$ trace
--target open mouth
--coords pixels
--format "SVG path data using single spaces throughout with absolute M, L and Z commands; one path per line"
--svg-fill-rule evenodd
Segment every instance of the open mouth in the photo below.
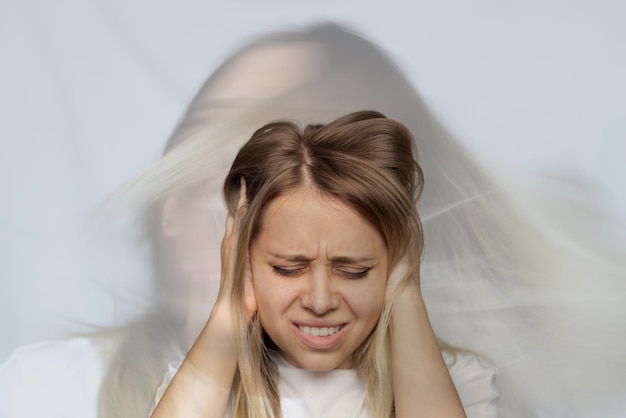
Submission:
M 293 323 L 293 328 L 298 339 L 307 346 L 316 350 L 329 350 L 341 343 L 345 336 L 349 328 L 349 323 L 331 326 L 315 326 Z
M 341 328 L 341 326 L 327 327 L 314 327 L 301 325 L 297 325 L 299 329 L 306 334 L 313 336 L 327 337 L 336 334 Z

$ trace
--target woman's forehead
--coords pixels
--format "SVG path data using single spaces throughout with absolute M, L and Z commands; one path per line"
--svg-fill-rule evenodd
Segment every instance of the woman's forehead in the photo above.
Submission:
M 317 239 L 324 241 L 333 241 L 334 245 L 343 246 L 347 245 L 354 246 L 354 241 L 377 241 L 384 242 L 382 235 L 375 227 L 356 210 L 336 197 L 313 188 L 304 186 L 271 200 L 266 207 L 262 216 L 259 233 L 267 233 L 266 238 L 274 240 L 301 241 L 302 244 Z

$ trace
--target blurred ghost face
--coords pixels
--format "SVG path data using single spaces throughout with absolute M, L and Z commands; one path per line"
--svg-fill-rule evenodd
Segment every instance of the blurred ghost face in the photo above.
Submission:
M 269 204 L 263 216 L 260 232 L 251 244 L 250 257 L 253 283 L 261 325 L 277 346 L 282 356 L 292 365 L 314 371 L 322 371 L 353 367 L 354 352 L 368 337 L 377 323 L 384 305 L 388 259 L 386 246 L 380 233 L 356 211 L 340 201 L 306 187 L 279 197 Z
M 157 254 L 160 274 L 164 282 L 162 298 L 174 315 L 186 324 L 187 340 L 192 342 L 210 314 L 219 288 L 220 268 L 220 244 L 223 236 L 226 213 L 221 196 L 221 187 L 209 186 L 199 186 L 183 192 L 173 192 L 163 202 L 161 220 L 161 238 L 157 244 L 160 249 Z M 262 107 L 267 114 L 266 119 L 256 122 L 250 128 L 250 133 L 269 120 L 278 117 L 277 113 L 290 106 L 277 98 L 309 81 L 317 75 L 318 67 L 323 60 L 314 44 L 296 43 L 272 43 L 254 48 L 236 56 L 226 67 L 203 88 L 169 144 L 168 150 L 188 138 L 189 132 L 197 132 L 220 122 L 236 120 L 250 112 L 251 106 L 258 110 L 260 103 L 272 103 Z M 212 174 L 213 180 L 225 178 L 229 164 L 241 143 L 230 143 L 211 148 Z M 224 139 L 207 136 L 207 140 L 218 143 Z M 243 143 L 246 137 L 236 137 Z
M 161 212 L 161 238 L 159 243 L 158 262 L 162 284 L 160 297 L 174 316 L 185 324 L 188 339 L 193 340 L 208 317 L 216 299 L 220 280 L 220 244 L 224 231 L 225 210 L 218 194 L 209 187 L 199 186 L 183 192 L 174 192 L 165 199 Z

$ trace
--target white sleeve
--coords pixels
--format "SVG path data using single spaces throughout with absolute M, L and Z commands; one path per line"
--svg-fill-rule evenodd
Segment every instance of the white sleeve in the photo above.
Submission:
M 464 407 L 467 418 L 498 418 L 498 402 L 499 394 L 495 382 L 496 375 L 495 368 L 488 363 L 477 356 L 472 354 L 462 353 L 451 354 L 444 351 L 443 355 L 460 398 Z
M 178 371 L 183 362 L 184 358 L 180 358 L 180 359 L 172 361 L 168 364 L 168 369 L 156 390 L 155 396 L 150 412 L 149 416 L 151 416 L 162 397 L 167 388 Z M 232 418 L 232 413 L 230 403 L 225 414 L 225 418 Z
M 156 390 L 155 397 L 152 406 L 150 410 L 150 416 L 151 416 L 162 397 L 165 391 L 171 382 L 180 367 L 182 363 L 183 359 L 172 361 L 168 364 L 168 369 Z

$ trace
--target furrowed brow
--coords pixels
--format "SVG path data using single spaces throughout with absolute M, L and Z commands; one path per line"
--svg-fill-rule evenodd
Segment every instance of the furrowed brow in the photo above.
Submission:
M 303 255 L 289 255 L 275 254 L 271 254 L 272 257 L 275 258 L 289 262 L 307 262 L 311 260 L 307 257 Z
M 344 264 L 355 264 L 366 263 L 375 261 L 375 259 L 374 258 L 366 257 L 353 257 L 343 256 L 339 256 L 337 257 L 331 258 L 331 261 L 335 263 Z
M 376 261 L 376 258 L 368 257 L 358 257 L 342 256 L 338 256 L 330 259 L 330 261 L 336 264 L 353 264 L 368 263 Z M 298 255 L 300 254 L 293 255 L 271 254 L 272 257 L 281 260 L 288 262 L 309 262 L 312 260 L 310 258 L 304 255 Z

